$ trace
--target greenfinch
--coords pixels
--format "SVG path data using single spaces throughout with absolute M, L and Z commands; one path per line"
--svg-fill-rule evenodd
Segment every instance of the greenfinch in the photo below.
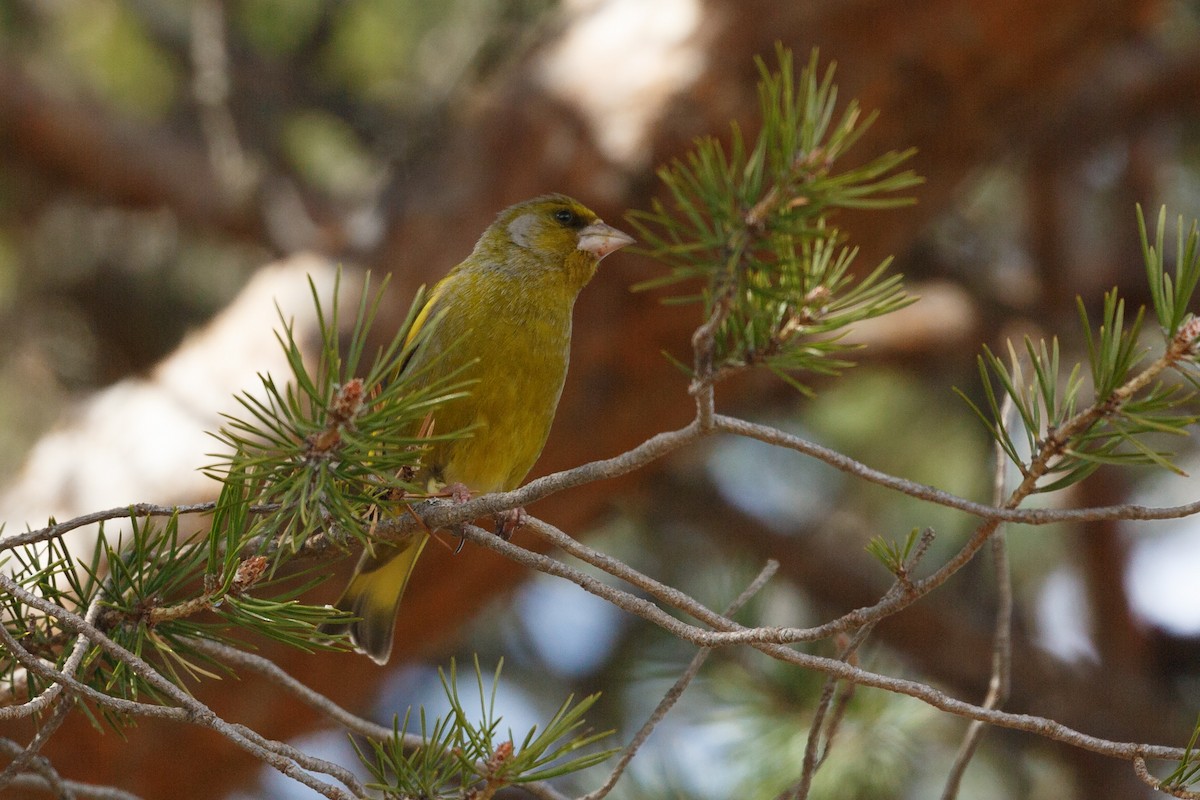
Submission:
M 450 488 L 455 496 L 511 490 L 520 484 L 539 456 L 546 441 L 567 374 L 574 302 L 605 256 L 634 242 L 630 236 L 604 223 L 595 213 L 570 197 L 553 193 L 510 206 L 485 230 L 470 255 L 434 286 L 408 337 L 429 324 L 428 336 L 405 367 L 421 385 L 449 375 L 470 382 L 469 394 L 446 402 L 433 415 L 437 433 L 468 430 L 466 437 L 434 442 L 423 452 L 417 480 Z M 419 533 L 402 546 L 378 545 L 365 551 L 337 607 L 358 618 L 347 626 L 354 645 L 379 664 L 387 663 L 392 647 L 396 614 L 407 582 L 430 535 Z

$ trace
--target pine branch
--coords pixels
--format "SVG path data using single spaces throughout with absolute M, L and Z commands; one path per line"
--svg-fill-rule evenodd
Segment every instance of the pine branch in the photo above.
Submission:
M 361 796 L 361 787 L 351 774 L 338 766 L 304 756 L 286 745 L 268 740 L 242 726 L 225 722 L 205 705 L 161 675 L 150 664 L 108 637 L 85 619 L 26 590 L 6 575 L 0 574 L 0 589 L 41 612 L 54 616 L 64 627 L 86 638 L 95 646 L 121 663 L 174 705 L 147 703 L 110 696 L 43 663 L 11 636 L 5 626 L 0 626 L 0 641 L 26 669 L 62 686 L 73 694 L 120 713 L 137 714 L 170 719 L 211 728 L 251 754 L 285 774 L 333 800 L 345 800 L 350 797 L 347 793 L 312 776 L 306 770 L 316 768 L 333 775 Z
M 714 138 L 699 139 L 691 153 L 659 170 L 658 174 L 671 200 L 670 206 L 656 199 L 650 211 L 633 211 L 627 216 L 645 245 L 644 252 L 667 266 L 667 275 L 641 284 L 642 289 L 700 284 L 692 294 L 668 296 L 665 303 L 702 302 L 704 322 L 693 335 L 693 384 L 702 426 L 708 423 L 711 385 L 754 366 L 765 366 L 804 393 L 810 390 L 794 376 L 802 371 L 831 376 L 847 366 L 840 341 L 851 324 L 895 311 L 914 301 L 902 291 L 899 276 L 886 276 L 887 261 L 857 281 L 850 272 L 857 250 L 843 245 L 843 236 L 829 221 L 834 211 L 846 208 L 888 208 L 912 202 L 898 194 L 921 182 L 911 171 L 895 171 L 913 152 L 889 153 L 858 167 L 839 172 L 836 167 L 871 122 L 852 101 L 838 114 L 832 65 L 819 79 L 817 52 L 796 78 L 790 51 L 780 46 L 774 71 L 759 59 L 761 128 L 753 144 L 747 144 L 739 126 L 733 125 L 728 150 Z
M 263 375 L 261 397 L 241 396 L 242 411 L 215 436 L 226 449 L 210 472 L 224 484 L 217 503 L 174 510 L 145 505 L 95 514 L 0 541 L 12 563 L 1 577 L 0 674 L 13 687 L 0 719 L 49 714 L 50 725 L 12 755 L 0 785 L 35 774 L 50 785 L 65 784 L 39 762 L 38 749 L 72 707 L 94 710 L 115 726 L 145 715 L 205 727 L 327 797 L 360 796 L 368 789 L 346 770 L 221 719 L 187 692 L 186 685 L 235 666 L 255 670 L 370 741 L 360 753 L 380 791 L 403 796 L 489 798 L 505 786 L 529 782 L 550 797 L 545 780 L 598 763 L 609 753 L 581 752 L 603 736 L 586 731 L 583 717 L 597 697 L 564 700 L 545 727 L 517 740 L 501 734 L 494 701 L 499 668 L 489 689 L 477 661 L 478 714 L 461 695 L 454 664 L 442 680 L 452 713 L 430 721 L 419 708 L 385 729 L 358 719 L 264 662 L 241 652 L 232 636 L 249 632 L 308 649 L 345 646 L 322 638 L 317 627 L 338 612 L 301 601 L 319 576 L 295 568 L 324 564 L 347 543 L 399 542 L 419 531 L 452 528 L 477 545 L 573 583 L 701 650 L 646 724 L 647 731 L 665 714 L 712 648 L 746 645 L 780 662 L 828 676 L 796 794 L 803 794 L 841 719 L 833 686 L 873 686 L 977 722 L 1021 730 L 1135 763 L 1142 774 L 1145 758 L 1180 760 L 1180 771 L 1164 785 L 1186 797 L 1194 749 L 1104 741 L 1046 719 L 1002 712 L 1005 624 L 998 622 L 994 692 L 980 705 L 959 701 L 925 684 L 865 670 L 851 658 L 875 624 L 935 590 L 992 540 L 1001 523 L 1174 518 L 1200 513 L 1200 502 L 1166 509 L 1125 506 L 1067 511 L 1021 508 L 1031 495 L 1069 486 L 1105 464 L 1174 466 L 1153 437 L 1184 434 L 1196 420 L 1184 383 L 1196 387 L 1199 322 L 1190 311 L 1200 278 L 1200 232 L 1179 230 L 1173 275 L 1163 265 L 1164 211 L 1151 244 L 1139 209 L 1139 227 L 1155 313 L 1165 339 L 1160 356 L 1148 358 L 1140 336 L 1145 311 L 1128 314 L 1117 292 L 1108 294 L 1097 326 L 1081 308 L 1088 363 L 1065 367 L 1057 340 L 1010 345 L 1002 356 L 985 349 L 979 360 L 984 401 L 972 406 L 1021 475 L 1019 484 L 987 506 L 884 473 L 795 436 L 716 413 L 714 385 L 761 366 L 807 392 L 798 374 L 833 375 L 848 365 L 843 337 L 849 326 L 912 303 L 886 261 L 857 278 L 854 250 L 831 222 L 838 209 L 894 207 L 919 179 L 899 169 L 910 153 L 890 153 L 846 171 L 839 164 L 870 122 L 852 102 L 839 111 L 832 69 L 818 75 L 816 54 L 796 78 L 788 51 L 780 47 L 777 71 L 760 64 L 761 131 L 749 142 L 735 126 L 727 147 L 710 138 L 660 172 L 669 201 L 630 215 L 651 255 L 665 263 L 666 275 L 649 285 L 687 292 L 667 299 L 702 305 L 701 323 L 693 336 L 692 386 L 697 415 L 685 428 L 657 435 L 626 453 L 539 479 L 518 490 L 450 504 L 429 498 L 412 481 L 431 436 L 423 423 L 439 404 L 470 389 L 455 377 L 422 388 L 404 366 L 430 328 L 409 335 L 421 306 L 420 294 L 393 339 L 372 354 L 366 344 L 382 295 L 364 290 L 347 335 L 337 292 L 327 313 L 316 296 L 321 343 L 315 363 L 306 360 L 290 322 L 282 318 L 279 337 L 292 373 L 286 383 Z M 923 579 L 912 572 L 930 537 L 872 546 L 896 580 L 877 602 L 809 628 L 748 626 L 536 519 L 528 527 L 553 545 L 634 588 L 614 587 L 562 561 L 521 547 L 468 524 L 481 515 L 514 508 L 583 483 L 621 475 L 717 434 L 743 436 L 803 453 L 865 481 L 977 516 L 981 521 L 967 543 Z M 65 549 L 61 536 L 83 523 L 120 518 L 132 529 L 114 541 L 102 531 L 86 560 Z M 792 645 L 836 637 L 840 658 L 814 656 Z M 595 798 L 609 792 L 641 741 L 637 737 Z M 181 519 L 209 512 L 206 530 L 182 532 Z M 1005 424 L 1004 404 L 1014 407 L 1018 431 Z
M 579 800 L 601 800 L 613 790 L 627 767 L 646 740 L 682 695 L 713 651 L 709 648 L 700 648 L 684 671 L 663 697 L 622 753 L 620 758 L 603 784 L 595 790 L 584 796 Z M 778 562 L 769 561 L 749 585 L 722 613 L 726 618 L 734 615 L 755 595 L 759 592 L 774 575 L 778 568 Z
M 744 643 L 781 662 L 829 675 L 841 680 L 911 697 L 950 714 L 1036 735 L 1113 758 L 1131 760 L 1137 755 L 1150 759 L 1174 761 L 1184 757 L 1184 748 L 1110 741 L 1083 733 L 1050 719 L 989 709 L 956 699 L 921 682 L 891 677 L 853 666 L 839 660 L 811 655 L 792 648 L 791 643 L 827 637 L 827 633 L 816 634 L 821 627 L 806 629 L 767 627 L 747 628 L 712 611 L 680 591 L 664 586 L 618 562 L 617 577 L 632 576 L 639 588 L 649 584 L 688 613 L 712 625 L 711 629 L 685 623 L 643 598 L 611 586 L 561 562 L 506 541 L 476 526 L 466 525 L 459 529 L 468 540 L 533 569 L 562 578 L 698 647 L 720 647 Z M 536 530 L 558 544 L 574 540 L 541 521 L 530 520 Z M 599 554 L 595 564 L 612 563 L 610 558 Z M 588 550 L 576 542 L 576 550 Z

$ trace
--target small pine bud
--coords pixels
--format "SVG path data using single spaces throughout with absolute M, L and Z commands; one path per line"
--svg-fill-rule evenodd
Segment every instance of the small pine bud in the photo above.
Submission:
M 245 560 L 238 567 L 231 588 L 232 593 L 241 593 L 246 591 L 258 582 L 267 569 L 268 559 L 263 556 L 255 556 Z

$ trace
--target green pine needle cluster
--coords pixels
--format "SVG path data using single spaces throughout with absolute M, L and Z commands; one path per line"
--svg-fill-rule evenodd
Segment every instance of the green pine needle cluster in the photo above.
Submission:
M 419 309 L 419 298 L 395 337 L 369 360 L 365 358 L 367 336 L 381 298 L 367 284 L 347 342 L 340 341 L 336 291 L 328 316 L 316 295 L 322 350 L 312 370 L 305 364 L 291 327 L 285 321 L 280 338 L 293 373 L 285 390 L 264 375 L 265 401 L 244 394 L 245 419 L 232 418 L 218 437 L 234 452 L 216 468 L 223 491 L 207 519 L 176 513 L 158 520 L 130 509 L 125 532 L 110 537 L 102 527 L 87 559 L 73 556 L 59 535 L 36 536 L 32 545 L 10 549 L 5 566 L 14 584 L 56 607 L 81 614 L 90 609 L 89 624 L 135 658 L 124 657 L 94 642 L 84 644 L 73 677 L 108 697 L 152 706 L 176 704 L 154 680 L 159 675 L 181 689 L 233 671 L 202 644 L 216 642 L 245 649 L 256 639 L 270 639 L 307 651 L 349 646 L 320 632 L 320 625 L 344 615 L 328 606 L 304 604 L 300 598 L 328 573 L 314 541 L 330 542 L 329 531 L 346 530 L 365 538 L 372 515 L 410 501 L 417 490 L 408 481 L 428 437 L 412 436 L 435 406 L 464 387 L 442 383 L 414 391 L 402 368 L 422 337 L 408 335 Z M 454 666 L 442 681 L 453 712 L 431 724 L 419 713 L 423 747 L 408 752 L 398 723 L 394 740 L 372 741 L 364 757 L 384 794 L 403 797 L 463 796 L 466 786 L 497 787 L 547 779 L 598 764 L 610 752 L 579 753 L 604 736 L 583 731 L 583 716 L 599 696 L 566 700 L 541 731 L 533 729 L 520 741 L 501 729 L 495 706 L 496 671 L 489 697 L 477 663 L 480 709 L 476 722 L 460 698 Z M 63 671 L 78 640 L 74 628 L 13 592 L 0 592 L 5 631 L 29 656 L 25 660 L 0 649 L 0 679 L 29 698 L 53 686 L 53 677 L 28 667 L 29 657 Z M 116 728 L 133 723 L 135 717 L 102 701 L 79 705 L 98 726 L 103 721 Z
M 62 540 L 54 538 L 24 547 L 10 550 L 0 565 L 19 586 L 61 607 L 80 609 L 86 608 L 99 589 L 98 573 L 102 550 L 98 547 L 91 560 L 85 564 L 78 563 Z M 28 651 L 61 669 L 65 663 L 72 639 L 56 619 L 43 611 L 27 605 L 11 592 L 1 592 L 0 597 L 0 616 L 10 635 Z M 8 687 L 21 678 L 27 697 L 35 697 L 50 686 L 50 681 L 31 671 L 23 671 L 17 659 L 5 650 L 0 649 L 0 683 Z
M 1168 339 L 1176 336 L 1183 325 L 1196 315 L 1190 310 L 1200 277 L 1200 229 L 1194 220 L 1185 237 L 1183 217 L 1177 219 L 1177 232 L 1174 276 L 1168 273 L 1165 262 L 1164 238 L 1166 223 L 1166 210 L 1162 207 L 1157 220 L 1155 241 L 1152 246 L 1148 239 L 1144 216 L 1140 205 L 1136 210 L 1141 247 L 1154 308 L 1162 331 Z
M 266 558 L 216 553 L 202 534 L 181 533 L 181 516 L 174 515 L 161 522 L 130 513 L 128 531 L 112 537 L 102 527 L 87 560 L 77 558 L 57 537 L 11 552 L 10 577 L 16 584 L 60 608 L 79 611 L 97 606 L 93 626 L 179 687 L 228 670 L 197 650 L 192 642 L 201 639 L 248 646 L 242 637 L 247 631 L 310 650 L 336 646 L 317 636 L 317 625 L 331 617 L 328 607 L 303 604 L 297 599 L 316 582 L 300 572 L 281 579 L 268 576 Z M 15 594 L 2 593 L 0 600 L 7 630 L 26 651 L 62 669 L 76 636 L 52 615 L 25 605 Z M 139 668 L 93 644 L 82 658 L 76 677 L 110 697 L 137 702 L 171 704 Z M 20 675 L 31 698 L 48 688 L 52 682 L 35 671 L 23 670 L 18 659 L 7 653 L 0 657 L 0 682 L 12 684 Z M 118 728 L 129 720 L 106 706 L 97 709 L 108 723 Z
M 993 438 L 1024 475 L 1028 491 L 1051 492 L 1075 484 L 1103 465 L 1153 465 L 1180 473 L 1160 444 L 1165 438 L 1186 435 L 1199 418 L 1195 406 L 1198 371 L 1196 338 L 1200 328 L 1192 311 L 1200 272 L 1197 225 L 1194 221 L 1186 238 L 1180 220 L 1173 279 L 1165 269 L 1163 253 L 1165 209 L 1159 213 L 1155 246 L 1149 245 L 1140 207 L 1138 221 L 1153 304 L 1165 343 L 1156 357 L 1143 334 L 1144 308 L 1127 320 L 1125 302 L 1115 289 L 1106 293 L 1100 323 L 1095 326 L 1079 299 L 1079 317 L 1089 360 L 1066 369 L 1061 362 L 1058 340 L 1026 341 L 1020 350 L 1010 342 L 1006 359 L 986 347 L 977 361 L 984 395 L 982 407 L 960 392 L 987 427 Z M 1007 420 L 1002 410 L 1005 400 L 1011 403 L 1016 421 Z
M 1165 792 L 1186 792 L 1192 790 L 1200 779 L 1200 753 L 1197 749 L 1197 743 L 1200 738 L 1200 715 L 1198 715 L 1193 731 L 1185 750 L 1185 754 L 1171 774 L 1162 780 L 1161 787 Z
M 829 220 L 835 209 L 888 208 L 912 202 L 899 194 L 921 182 L 913 172 L 896 170 L 914 151 L 892 152 L 855 167 L 840 170 L 840 162 L 873 121 L 852 101 L 839 114 L 832 66 L 819 78 L 816 52 L 796 80 L 790 51 L 779 46 L 777 71 L 759 59 L 761 130 L 751 143 L 734 123 L 727 148 L 714 137 L 699 139 L 687 157 L 673 161 L 657 172 L 669 195 L 669 202 L 654 200 L 650 211 L 632 211 L 628 216 L 648 254 L 668 266 L 667 274 L 638 288 L 697 286 L 694 292 L 670 296 L 666 302 L 703 304 L 709 343 L 700 345 L 693 371 L 697 378 L 711 382 L 760 363 L 804 390 L 794 373 L 834 374 L 847 366 L 842 338 L 853 323 L 893 311 L 913 301 L 902 290 L 900 276 L 887 274 L 887 260 L 861 278 L 851 270 L 857 251 L 843 244 L 844 236 Z
M 879 536 L 873 537 L 865 547 L 866 551 L 874 557 L 882 564 L 897 578 L 907 579 L 910 559 L 916 546 L 920 540 L 922 533 L 920 529 L 913 528 L 902 543 Z
M 394 721 L 394 736 L 386 741 L 370 741 L 370 750 L 355 745 L 360 758 L 372 777 L 370 787 L 390 798 L 451 798 L 488 797 L 504 786 L 541 781 L 588 768 L 607 759 L 615 750 L 571 755 L 612 734 L 584 732 L 583 716 L 599 697 L 592 694 L 577 703 L 569 696 L 540 732 L 534 726 L 518 743 L 511 730 L 501 730 L 502 718 L 496 714 L 495 701 L 503 662 L 499 662 L 488 690 L 477 656 L 474 664 L 479 706 L 478 715 L 469 714 L 459 692 L 456 665 L 452 659 L 449 674 L 438 671 L 451 708 L 449 715 L 428 722 L 423 709 L 419 713 L 419 734 L 423 744 L 415 750 L 404 743 L 413 712 L 406 713 L 403 722 Z
M 281 339 L 292 373 L 292 381 L 282 389 L 269 374 L 261 377 L 263 398 L 247 392 L 237 398 L 246 414 L 231 418 L 216 436 L 232 453 L 211 470 L 223 483 L 242 483 L 256 505 L 275 508 L 261 523 L 261 529 L 270 533 L 282 549 L 297 552 L 315 534 L 332 530 L 351 534 L 366 544 L 366 521 L 382 507 L 395 511 L 405 499 L 421 492 L 411 481 L 425 445 L 435 437 L 421 435 L 421 424 L 439 404 L 464 393 L 467 384 L 448 378 L 417 388 L 415 381 L 425 377 L 424 372 L 401 369 L 424 340 L 430 325 L 409 336 L 424 300 L 420 291 L 392 339 L 366 362 L 369 335 L 387 283 L 373 294 L 367 277 L 348 342 L 343 342 L 339 314 L 340 274 L 328 316 L 323 312 L 314 286 L 321 354 L 313 369 L 306 363 L 290 323 L 283 318 Z M 454 437 L 462 432 L 439 433 L 436 438 Z
M 78 613 L 97 605 L 94 627 L 179 687 L 226 670 L 194 646 L 198 639 L 248 646 L 247 634 L 308 650 L 347 646 L 318 632 L 319 626 L 340 614 L 327 606 L 302 603 L 300 598 L 327 574 L 319 561 L 294 559 L 301 550 L 315 551 L 312 541 L 330 542 L 330 532 L 368 537 L 372 515 L 398 507 L 417 490 L 406 481 L 420 460 L 423 439 L 412 434 L 437 404 L 463 388 L 443 382 L 417 390 L 401 368 L 422 337 L 408 335 L 420 307 L 420 296 L 395 336 L 368 359 L 366 342 L 383 294 L 366 283 L 346 342 L 339 334 L 339 280 L 328 314 L 313 289 L 322 346 L 313 368 L 306 364 L 291 325 L 284 319 L 280 336 L 292 373 L 285 389 L 264 375 L 262 399 L 248 393 L 239 398 L 246 415 L 230 420 L 217 437 L 233 452 L 212 470 L 222 482 L 221 494 L 209 518 L 171 516 L 162 521 L 130 511 L 125 532 L 113 538 L 102 527 L 88 557 L 74 556 L 57 536 L 9 552 L 11 580 L 53 605 Z M 54 617 L 2 592 L 0 599 L 8 633 L 34 656 L 63 667 L 76 635 Z M 139 669 L 93 644 L 81 662 L 79 678 L 109 696 L 137 702 L 169 703 Z M 18 659 L 0 654 L 0 679 L 23 679 L 30 697 L 50 685 L 34 671 L 22 671 Z M 106 707 L 101 712 L 115 726 L 125 720 Z M 188 518 L 197 520 L 191 531 L 181 527 Z

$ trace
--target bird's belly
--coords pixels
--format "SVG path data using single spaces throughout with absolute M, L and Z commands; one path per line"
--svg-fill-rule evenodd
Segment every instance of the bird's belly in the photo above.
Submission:
M 475 377 L 479 380 L 471 389 L 471 395 L 458 401 L 460 408 L 449 410 L 457 423 L 445 431 L 467 427 L 472 431 L 464 438 L 449 442 L 441 459 L 442 473 L 447 483 L 462 483 L 475 494 L 514 489 L 524 478 L 539 456 L 548 436 L 564 381 L 567 365 L 566 355 L 544 349 L 535 353 L 525 352 L 514 358 L 489 359 L 489 363 L 504 364 L 502 369 L 482 368 Z

